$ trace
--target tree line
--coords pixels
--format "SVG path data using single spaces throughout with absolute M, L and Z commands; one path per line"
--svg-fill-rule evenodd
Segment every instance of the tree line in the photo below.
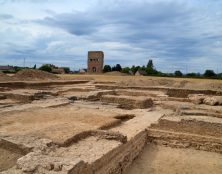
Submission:
M 188 73 L 184 74 L 179 70 L 177 70 L 173 73 L 164 73 L 160 71 L 158 71 L 154 66 L 153 61 L 154 60 L 150 59 L 147 64 L 145 67 L 145 65 L 141 66 L 136 66 L 134 65 L 130 67 L 123 67 L 119 64 L 113 65 L 115 66 L 106 65 L 104 66 L 103 71 L 104 73 L 108 72 L 117 71 L 128 74 L 133 75 L 135 75 L 138 71 L 142 72 L 142 75 L 149 76 L 169 77 L 179 77 L 184 78 L 182 77 L 191 78 L 205 78 L 218 79 L 222 79 L 222 73 L 216 73 L 212 70 L 209 69 L 204 72 L 203 74 L 197 73 L 191 72 L 193 73 Z M 70 68 L 68 67 L 56 67 L 55 65 L 51 64 L 43 64 L 42 66 L 38 68 L 39 70 L 48 71 L 46 72 L 57 73 L 52 71 L 54 70 L 57 69 L 63 69 L 65 73 L 71 73 Z M 13 71 L 9 71 L 5 70 L 1 72 L 8 73 L 14 73 L 19 71 L 23 69 L 38 69 L 37 68 L 35 64 L 34 67 L 31 68 L 27 67 L 22 67 L 14 66 L 13 69 L 14 67 Z
M 135 75 L 137 71 L 143 72 L 143 75 L 148 76 L 152 76 L 169 77 L 176 77 L 199 78 L 207 78 L 218 79 L 222 79 L 222 73 L 217 74 L 212 70 L 205 70 L 205 72 L 203 74 L 197 73 L 192 72 L 192 73 L 183 74 L 180 70 L 177 70 L 173 73 L 164 73 L 160 71 L 159 71 L 155 68 L 152 60 L 150 59 L 147 64 L 145 67 L 145 65 L 141 66 L 136 66 L 134 65 L 130 67 L 123 67 L 119 64 L 114 65 L 116 66 L 105 65 L 103 69 L 103 71 L 104 73 L 113 71 L 117 71 L 128 74 Z

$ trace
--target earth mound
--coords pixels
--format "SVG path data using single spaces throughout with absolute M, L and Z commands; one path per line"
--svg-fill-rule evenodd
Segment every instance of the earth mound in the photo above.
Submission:
M 14 75 L 14 79 L 15 78 L 19 80 L 55 80 L 59 78 L 59 77 L 55 75 L 44 71 L 39 70 L 25 69 L 27 70 L 22 70 L 18 72 Z
M 2 72 L 0 72 L 0 81 L 11 81 L 12 79 L 13 78 L 7 75 Z

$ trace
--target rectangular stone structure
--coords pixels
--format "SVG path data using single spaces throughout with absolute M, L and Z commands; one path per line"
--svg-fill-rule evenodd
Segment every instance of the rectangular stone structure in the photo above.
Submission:
M 103 73 L 104 56 L 104 53 L 101 51 L 89 51 L 88 54 L 88 68 L 87 72 L 90 73 Z
M 151 98 L 144 97 L 126 96 L 106 95 L 105 95 L 101 97 L 101 101 L 111 103 L 115 103 L 119 104 L 121 108 L 130 109 L 142 109 L 149 108 L 153 106 L 153 102 Z

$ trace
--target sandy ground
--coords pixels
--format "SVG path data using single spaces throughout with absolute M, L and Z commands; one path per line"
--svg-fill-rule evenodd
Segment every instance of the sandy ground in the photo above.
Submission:
M 220 174 L 222 171 L 222 155 L 217 153 L 193 150 L 194 149 L 179 149 L 161 146 L 156 146 L 152 144 L 151 145 L 147 145 L 142 153 L 139 158 L 135 160 L 133 164 L 125 174 L 182 174 Z
M 18 158 L 20 158 L 22 155 L 15 153 L 12 152 L 4 149 L 0 148 L 0 172 L 5 170 L 6 169 L 7 169 L 14 166 Z
M 98 101 L 94 101 L 87 97 L 93 94 L 98 97 L 94 91 L 101 91 L 98 84 L 100 83 L 108 87 L 117 85 L 136 86 L 155 86 L 189 88 L 198 89 L 202 88 L 220 90 L 222 87 L 222 82 L 214 80 L 185 79 L 150 77 L 91 75 L 62 75 L 63 78 L 72 80 L 77 79 L 95 79 L 86 84 L 58 85 L 44 87 L 46 92 L 51 92 L 59 95 L 44 95 L 43 98 L 25 103 L 18 103 L 20 100 L 13 101 L 9 98 L 0 100 L 0 137 L 16 144 L 28 145 L 26 147 L 34 147 L 33 153 L 27 155 L 22 160 L 15 161 L 21 156 L 14 152 L 13 148 L 8 151 L 0 148 L 0 170 L 6 169 L 16 164 L 22 166 L 21 169 L 28 167 L 36 169 L 45 165 L 46 160 L 50 163 L 54 162 L 58 159 L 66 163 L 73 162 L 78 158 L 90 163 L 94 163 L 106 154 L 116 148 L 122 146 L 122 141 L 117 140 L 111 132 L 118 133 L 118 135 L 126 137 L 130 146 L 123 146 L 126 153 L 124 158 L 113 158 L 119 155 L 115 155 L 108 163 L 101 163 L 101 165 L 107 164 L 107 166 L 114 161 L 117 161 L 117 166 L 120 167 L 125 164 L 126 160 L 131 161 L 128 157 L 127 153 L 130 152 L 132 156 L 129 157 L 134 160 L 137 150 L 138 154 L 146 141 L 146 131 L 149 126 L 161 123 L 162 120 L 166 119 L 180 123 L 182 119 L 197 120 L 208 123 L 217 123 L 210 131 L 215 138 L 220 138 L 221 124 L 221 106 L 196 105 L 192 103 L 186 98 L 180 98 L 180 102 L 172 97 L 167 97 L 165 90 L 146 91 L 142 88 L 132 89 L 118 89 L 115 96 L 129 96 L 135 98 L 141 97 L 152 98 L 154 102 L 154 106 L 143 109 L 122 109 L 111 100 L 107 102 L 103 102 L 101 96 Z M 134 162 L 132 166 L 126 173 L 129 174 L 167 173 L 165 174 L 184 173 L 221 173 L 222 169 L 222 155 L 218 153 L 213 153 L 193 150 L 188 148 L 184 149 L 178 149 L 161 146 L 147 145 L 143 152 Z M 36 89 L 13 89 L 9 93 L 33 95 L 36 93 Z M 208 128 L 199 129 L 197 124 L 192 128 L 198 129 L 196 136 L 201 135 Z M 88 133 L 93 130 L 99 132 L 105 132 L 110 136 L 103 136 Z M 181 129 L 176 129 L 177 124 L 169 127 L 176 127 L 173 131 L 181 133 Z M 218 127 L 220 134 L 214 134 L 213 130 Z M 216 142 L 209 141 L 209 146 L 213 146 L 212 151 Z M 222 149 L 222 143 L 216 145 L 218 149 Z M 77 97 L 79 100 L 68 100 L 72 97 Z M 55 146 L 51 141 L 62 146 L 62 147 Z M 124 154 L 122 148 L 119 154 Z M 188 111 L 186 116 L 183 111 Z M 39 155 L 39 149 L 41 149 L 41 153 Z M 186 130 L 184 133 L 191 132 Z M 106 84 L 102 82 L 111 82 Z M 102 95 L 108 95 L 107 92 Z M 127 118 L 127 115 L 132 117 Z
M 34 135 L 42 137 L 49 138 L 57 142 L 63 142 L 67 139 L 83 131 L 93 130 L 99 127 L 110 123 L 115 121 L 116 119 L 112 118 L 116 115 L 104 111 L 101 113 L 99 109 L 90 109 L 82 108 L 71 106 L 67 106 L 67 107 L 39 109 L 27 111 L 8 114 L 2 114 L 2 117 L 0 121 L 0 134 L 9 135 Z
M 104 75 L 106 74 L 100 75 L 88 75 L 90 74 L 83 75 L 74 74 L 76 75 L 70 75 L 66 74 L 68 75 L 61 75 L 59 76 L 63 79 L 70 80 L 80 79 L 78 80 L 94 80 L 100 82 L 115 82 L 119 84 L 119 85 L 134 86 L 158 86 L 175 87 L 179 88 L 200 89 L 221 90 L 222 90 L 222 80 L 206 79 L 202 79 L 182 78 L 176 78 L 162 77 L 142 76 L 131 76 L 111 75 Z

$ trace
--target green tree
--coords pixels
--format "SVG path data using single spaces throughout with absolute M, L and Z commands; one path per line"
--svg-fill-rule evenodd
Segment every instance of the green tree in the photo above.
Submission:
M 109 65 L 105 65 L 103 69 L 103 71 L 104 73 L 109 72 L 113 71 L 112 70 L 111 66 Z
M 52 70 L 53 69 L 49 66 L 47 65 L 43 65 L 38 69 L 40 70 L 48 72 L 51 72 Z
M 117 64 L 116 67 L 116 71 L 121 71 L 122 69 L 121 65 L 119 64 Z
M 174 72 L 174 75 L 177 77 L 182 77 L 183 75 L 181 71 L 178 70 Z
M 147 75 L 154 75 L 158 74 L 158 71 L 154 68 L 153 61 L 150 59 L 148 62 L 147 66 L 145 72 L 146 70 Z
M 62 68 L 64 69 L 65 73 L 70 73 L 70 69 L 71 68 L 67 67 Z
M 200 77 L 200 74 L 198 74 L 193 72 L 191 73 L 187 73 L 186 76 L 189 77 Z
M 16 72 L 17 72 L 21 70 L 22 70 L 22 68 L 17 66 L 14 67 L 15 71 Z
M 217 75 L 218 79 L 222 79 L 222 73 L 220 73 Z
M 117 65 L 112 67 L 112 71 L 119 71 L 119 73 L 122 69 L 121 65 L 119 64 L 115 64 Z
M 145 71 L 146 71 L 146 67 L 144 66 L 143 66 L 139 68 L 140 70 Z
M 216 73 L 212 70 L 206 70 L 204 74 L 203 73 L 204 77 L 216 77 Z
M 152 69 L 154 69 L 153 63 L 152 59 L 150 59 L 147 64 L 147 68 Z
M 123 73 L 127 73 L 128 74 L 130 70 L 130 68 L 128 67 L 124 67 L 122 70 Z
M 135 74 L 140 68 L 140 66 L 136 66 L 134 64 L 131 68 L 131 71 Z
M 111 69 L 111 71 L 116 71 L 116 66 L 113 66 Z
M 146 68 L 146 71 L 147 75 L 153 75 L 158 74 L 158 71 L 154 69 L 150 68 Z
M 36 69 L 36 63 L 33 67 L 33 69 Z

